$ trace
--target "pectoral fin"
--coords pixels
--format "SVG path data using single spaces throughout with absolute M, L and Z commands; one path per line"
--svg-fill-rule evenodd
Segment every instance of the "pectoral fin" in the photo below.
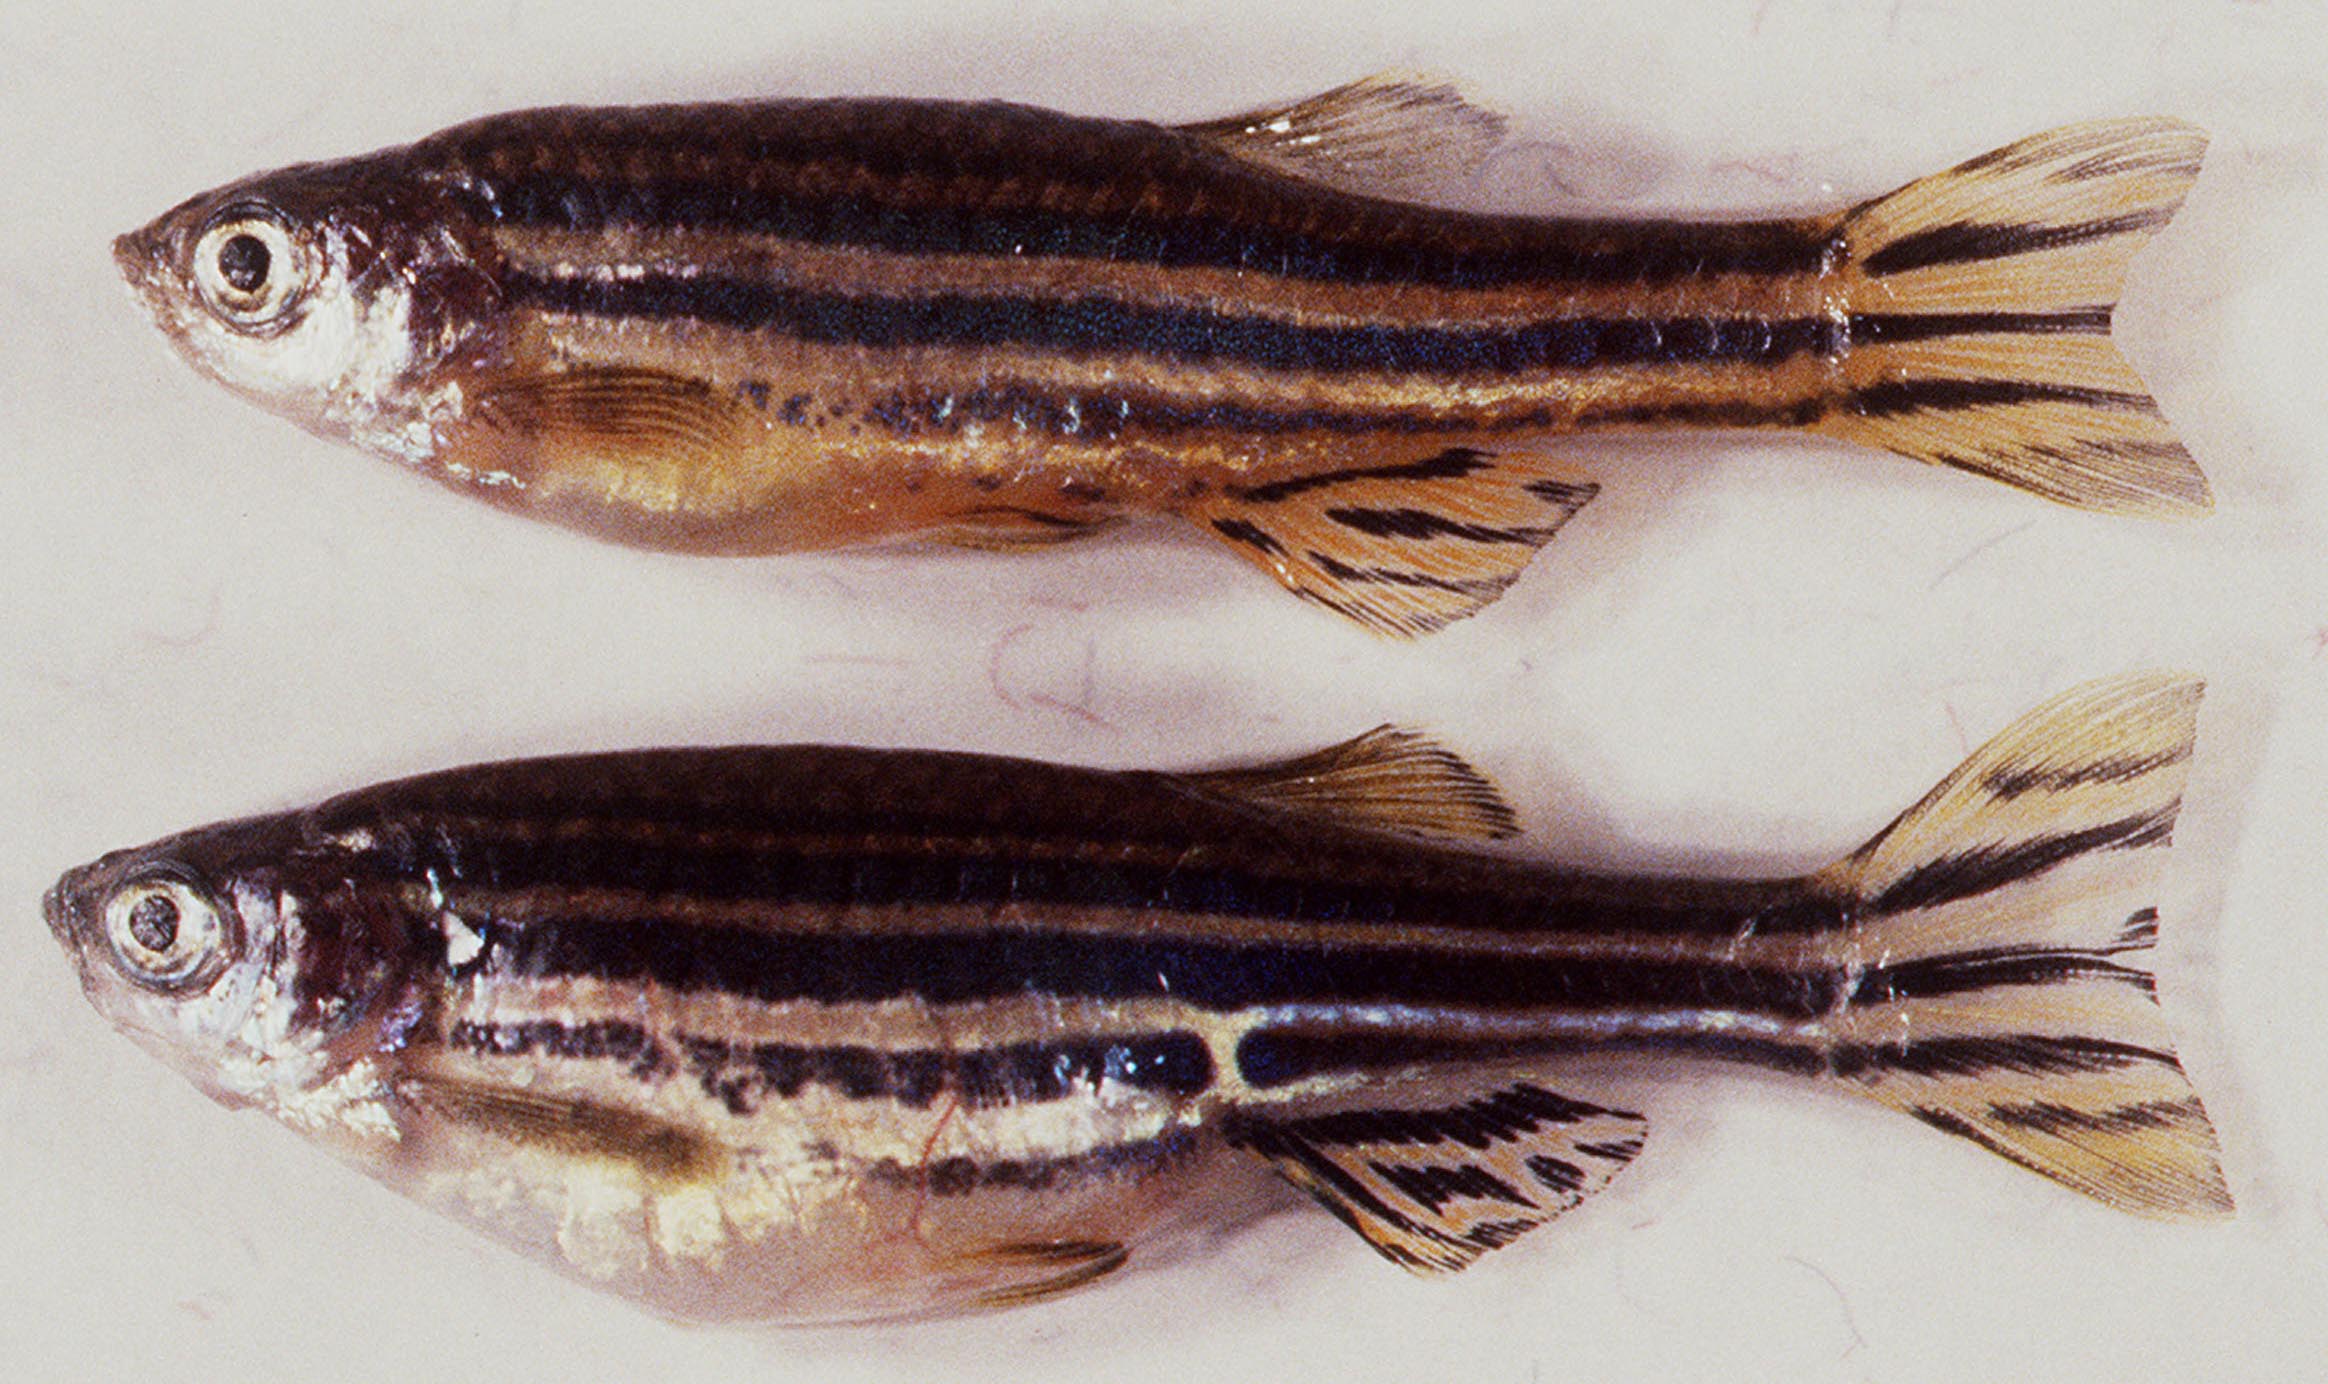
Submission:
M 1340 824 L 1430 838 L 1499 839 L 1517 834 L 1517 817 L 1489 780 L 1465 760 L 1420 732 L 1386 725 L 1317 752 L 1276 763 L 1180 775 L 1184 781 L 1206 792 L 1273 809 L 1312 813 Z
M 696 459 L 731 446 L 737 430 L 753 416 L 747 405 L 698 381 L 646 370 L 592 367 L 540 374 L 517 374 L 488 378 L 471 388 L 469 416 L 483 427 L 542 450 L 592 449 L 615 454 L 671 454 Z
M 1188 514 L 1301 595 L 1381 632 L 1404 637 L 1427 633 L 1475 612 L 1501 595 L 1560 527 L 1598 493 L 1596 485 L 1546 476 L 1541 458 L 1510 458 L 1456 446 L 1416 461 L 1361 464 L 1258 485 L 1229 487 L 1190 503 Z
M 1010 1307 L 1046 1300 L 1096 1282 L 1121 1268 L 1129 1258 L 1128 1247 L 1115 1241 L 1043 1241 L 996 1246 L 965 1257 L 963 1266 L 993 1277 L 993 1284 L 973 1295 L 972 1305 L 995 1308 Z
M 1583 1202 L 1640 1151 L 1647 1126 L 1642 1116 L 1572 1100 L 1531 1084 L 1520 1082 L 1483 1097 L 1446 1108 L 1368 1107 L 1286 1118 L 1244 1116 L 1229 1131 L 1229 1143 L 1258 1154 L 1367 1240 L 1384 1257 L 1417 1273 L 1455 1271 Z
M 649 1183 L 664 1186 L 700 1181 L 715 1174 L 720 1165 L 720 1147 L 714 1140 L 659 1118 L 601 1103 L 494 1084 L 431 1076 L 412 1076 L 399 1081 L 397 1091 L 402 1098 L 462 1127 L 514 1143 L 550 1149 L 571 1157 L 617 1162 L 633 1166 Z
M 625 541 L 664 547 L 720 547 L 726 522 L 758 501 L 764 478 L 743 462 L 771 421 L 744 401 L 699 381 L 643 370 L 585 367 L 550 373 L 509 373 L 473 381 L 462 421 L 448 428 L 437 461 L 447 479 L 503 504 L 522 504 L 537 515 Z
M 1420 74 L 1382 73 L 1355 81 L 1301 101 L 1178 128 L 1208 140 L 1234 156 L 1293 175 L 1363 193 L 1391 194 L 1431 179 L 1470 172 L 1503 137 L 1505 117 L 1472 103 L 1447 79 Z
M 945 525 L 920 532 L 916 537 L 953 546 L 992 551 L 1010 551 L 1053 546 L 1083 537 L 1115 523 L 1117 515 L 1069 515 L 1021 506 L 993 506 L 959 513 Z

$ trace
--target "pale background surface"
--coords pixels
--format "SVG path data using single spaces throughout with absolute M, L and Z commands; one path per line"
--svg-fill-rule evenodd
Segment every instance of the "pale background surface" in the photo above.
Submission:
M 0 458 L 0 904 L 0 1372 L 12 1379 L 378 1378 L 839 1380 L 2319 1378 L 2328 1365 L 2327 949 L 2328 587 L 2315 556 L 2328 515 L 2326 24 L 2320 4 L 1720 3 L 1344 5 L 724 4 L 673 17 L 653 5 L 63 5 L 0 7 Z M 2227 1227 L 2167 1228 L 2124 1218 L 1888 1113 L 1770 1081 L 1694 1072 L 1650 1093 L 1650 1151 L 1597 1203 L 1451 1282 L 1411 1281 L 1313 1210 L 1272 1218 L 1202 1259 L 1019 1314 L 925 1327 L 797 1333 L 680 1330 L 579 1289 L 398 1201 L 263 1120 L 217 1110 L 92 1017 L 37 919 L 38 894 L 60 869 L 107 848 L 429 767 L 530 752 L 653 743 L 807 739 L 990 749 L 1120 765 L 1201 764 L 1317 745 L 1389 719 L 1431 725 L 1500 778 L 1533 827 L 1528 848 L 1606 864 L 1748 870 L 1811 867 L 1854 846 L 2014 713 L 2081 679 L 2167 664 L 2213 680 L 2159 959 L 2190 1067 L 2223 1128 L 2243 1215 Z M 721 563 L 629 554 L 514 521 L 309 438 L 225 396 L 171 359 L 113 281 L 106 239 L 193 191 L 258 168 L 396 143 L 472 115 L 530 104 L 858 92 L 1011 98 L 1105 114 L 1203 118 L 1397 64 L 1450 70 L 1515 115 L 1516 142 L 1469 197 L 1541 209 L 1788 209 L 1862 197 L 2045 126 L 2104 114 L 2180 113 L 2217 137 L 2187 212 L 2138 264 L 2119 334 L 2218 487 L 2213 520 L 2173 527 L 2090 519 L 1985 483 L 1842 448 L 1729 440 L 1576 446 L 1609 487 L 1502 605 L 1433 641 L 1390 646 L 1299 603 L 1207 541 L 1153 529 L 1030 560 L 937 552 Z

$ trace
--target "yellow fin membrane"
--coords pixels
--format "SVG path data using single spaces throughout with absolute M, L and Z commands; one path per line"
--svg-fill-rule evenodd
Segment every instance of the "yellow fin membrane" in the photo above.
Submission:
M 1510 458 L 1456 446 L 1416 461 L 1360 464 L 1272 483 L 1226 488 L 1190 503 L 1188 514 L 1302 596 L 1388 635 L 1425 634 L 1470 614 L 1499 597 L 1557 530 L 1598 493 L 1598 486 L 1546 477 L 1543 458 Z
M 1230 1144 L 1261 1156 L 1394 1263 L 1420 1274 L 1458 1270 L 1579 1204 L 1599 1189 L 1640 1151 L 1647 1126 L 1644 1117 L 1575 1101 L 1529 1083 L 1518 1083 L 1477 1099 L 1437 1110 L 1376 1106 L 1286 1118 L 1240 1115 L 1229 1131 Z
M 1183 781 L 1212 794 L 1272 809 L 1310 813 L 1342 825 L 1428 838 L 1494 840 L 1517 834 L 1517 817 L 1490 781 L 1461 757 L 1420 732 L 1385 725 L 1343 743 L 1303 756 L 1272 764 L 1179 775 Z
M 2138 248 L 2173 216 L 2198 173 L 2207 140 L 2201 130 L 2170 118 L 2102 120 L 2034 136 L 1860 206 L 1843 217 L 1838 235 L 1846 257 L 1837 272 L 1851 336 L 1842 360 L 1848 395 L 1815 429 L 1929 462 L 1975 471 L 2078 508 L 2155 518 L 2198 514 L 2212 507 L 2207 482 L 2108 335 L 2126 266 Z
M 1878 1099 L 2122 1210 L 2157 1217 L 2221 1217 L 2233 1210 L 2213 1129 L 2177 1058 L 2144 958 L 2157 937 L 2156 878 L 2170 842 L 2189 762 L 2202 684 L 2177 674 L 2142 674 L 2087 685 L 2046 704 L 1995 737 L 1867 847 L 1816 877 L 1816 885 L 1856 901 L 1850 1001 L 1834 1020 L 1833 1071 Z

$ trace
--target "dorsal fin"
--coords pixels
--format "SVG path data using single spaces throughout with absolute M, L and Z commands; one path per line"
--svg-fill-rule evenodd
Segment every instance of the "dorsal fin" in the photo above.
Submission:
M 1181 775 L 1182 780 L 1214 794 L 1265 807 L 1314 814 L 1339 824 L 1429 838 L 1500 839 L 1517 834 L 1517 817 L 1488 778 L 1469 763 L 1422 732 L 1386 724 L 1345 742 L 1282 762 Z
M 1383 1256 L 1418 1274 L 1454 1271 L 1574 1207 L 1601 1188 L 1640 1151 L 1648 1123 L 1637 1113 L 1600 1108 L 1523 1082 L 1446 1108 L 1369 1107 L 1288 1118 L 1244 1115 L 1232 1122 L 1227 1141 L 1260 1157 L 1366 1239 Z
M 1413 185 L 1473 171 L 1504 135 L 1504 116 L 1470 102 L 1449 78 L 1426 74 L 1393 72 L 1375 74 L 1294 103 L 1177 127 L 1209 141 L 1234 156 L 1285 173 L 1362 193 L 1396 193 Z

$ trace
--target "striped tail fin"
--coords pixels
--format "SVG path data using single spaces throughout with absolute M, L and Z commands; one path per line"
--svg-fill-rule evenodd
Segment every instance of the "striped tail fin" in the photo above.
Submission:
M 2116 1207 L 2155 1217 L 2223 1217 L 2233 1210 L 2212 1127 L 2178 1060 L 2144 960 L 2158 933 L 2155 886 L 2186 780 L 2201 683 L 2180 675 L 2147 673 L 2087 685 L 2044 705 L 1998 735 L 1864 849 L 1821 874 L 1818 883 L 1858 902 L 1850 1001 L 1834 1022 L 1833 1071 L 1873 1097 Z
M 2151 517 L 2189 516 L 2212 508 L 2207 482 L 2108 335 L 2125 268 L 2135 251 L 2176 212 L 2199 169 L 2207 138 L 2194 126 L 2164 117 L 2094 121 L 2034 136 L 1862 205 L 1844 216 L 1838 236 L 1846 258 L 1837 270 L 1849 328 L 1842 404 L 1814 429 L 1923 460 L 1978 472 L 2078 508 Z

